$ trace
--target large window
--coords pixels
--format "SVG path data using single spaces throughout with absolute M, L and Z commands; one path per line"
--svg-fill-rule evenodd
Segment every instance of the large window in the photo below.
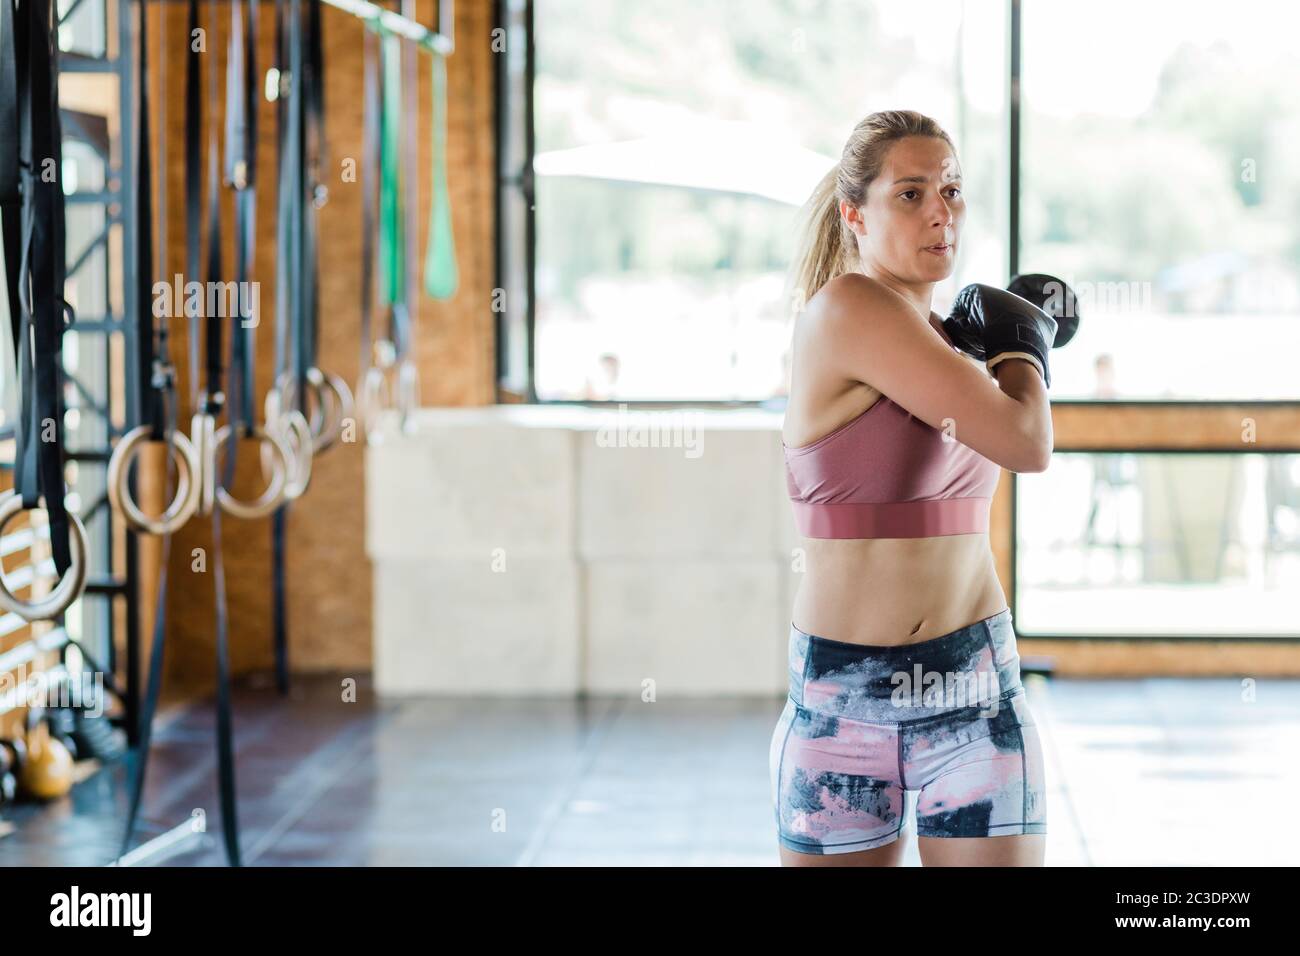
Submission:
M 1161 634 L 1300 637 L 1300 621 L 1284 600 L 1300 579 L 1299 471 L 1300 239 L 1300 58 L 1293 53 L 1300 6 L 1257 0 L 923 0 L 753 0 L 746 2 L 627 4 L 574 0 L 505 0 L 510 11 L 536 10 L 534 41 L 525 65 L 513 60 L 504 149 L 502 385 L 535 400 L 784 402 L 792 310 L 782 299 L 797 212 L 860 118 L 877 109 L 912 108 L 934 116 L 958 142 L 969 214 L 957 273 L 936 290 L 934 309 L 945 314 L 955 291 L 970 281 L 1004 282 L 1011 270 L 1059 274 L 1078 292 L 1082 326 L 1072 342 L 1052 355 L 1055 461 L 1045 475 L 1013 477 L 1017 505 L 995 541 L 1018 627 L 1032 635 L 1127 636 L 1145 608 Z
M 1294 50 L 1300 7 L 1263 1 L 1165 0 L 1158 2 L 1023 0 L 1022 265 L 1061 275 L 1078 287 L 1084 320 L 1077 338 L 1053 357 L 1053 399 L 1300 400 L 1300 165 L 1294 160 L 1300 142 L 1300 58 Z
M 1300 632 L 1293 596 L 1300 581 L 1300 455 L 1253 452 L 1257 444 L 1296 449 L 1297 433 L 1286 409 L 1237 403 L 1300 400 L 1300 172 L 1292 158 L 1300 140 L 1300 63 L 1289 40 L 1300 22 L 1295 6 L 1255 2 L 1070 3 L 1023 0 L 1022 153 L 1020 168 L 1021 266 L 1061 274 L 1081 296 L 1082 327 L 1072 343 L 1052 356 L 1057 453 L 1047 474 L 1017 477 L 1013 602 L 1018 628 L 1028 635 L 1297 637 Z M 1068 400 L 1140 404 L 1068 408 Z M 1071 453 L 1075 447 L 1112 451 Z
M 1300 348 L 1300 167 L 1290 160 L 1300 141 L 1300 60 L 1292 49 L 1300 7 L 1249 0 L 1225 8 L 1219 1 L 1021 0 L 1021 156 L 1010 156 L 1007 134 L 1009 3 L 972 0 L 750 0 L 746 2 L 626 4 L 591 0 L 535 0 L 532 74 L 532 263 L 532 297 L 531 377 L 537 399 L 763 400 L 784 394 L 790 307 L 781 297 L 796 212 L 857 121 L 872 110 L 904 106 L 932 114 L 956 137 L 971 215 L 958 273 L 935 297 L 940 312 L 967 280 L 998 281 L 1006 275 L 1008 242 L 1018 243 L 1020 270 L 1061 274 L 1079 291 L 1085 323 L 1072 345 L 1054 356 L 1055 399 L 1292 400 L 1300 398 L 1293 357 Z M 1019 189 L 1020 235 L 1009 238 L 1007 182 L 1014 161 Z M 517 330 L 506 344 L 519 366 Z
M 535 6 L 535 387 L 539 400 L 764 400 L 785 395 L 791 311 L 782 294 L 796 213 L 821 175 L 835 162 L 853 125 L 875 109 L 910 107 L 934 116 L 958 142 L 970 212 L 960 272 L 936 298 L 950 298 L 964 275 L 1002 276 L 1006 270 L 1005 15 L 999 5 L 959 0 L 868 2 L 864 0 L 616 3 L 599 0 L 538 0 Z
M 1294 636 L 1300 623 L 1294 600 L 1300 585 L 1300 454 L 1057 453 L 1048 472 L 1017 479 L 1016 625 L 1027 634 L 1140 636 Z

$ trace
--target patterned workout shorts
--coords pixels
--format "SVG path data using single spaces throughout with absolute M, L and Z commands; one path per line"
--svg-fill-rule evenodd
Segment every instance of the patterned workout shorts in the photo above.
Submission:
M 931 640 L 897 646 L 860 645 L 808 635 L 792 625 L 789 642 L 790 691 L 770 743 L 771 789 L 780 843 L 791 850 L 812 854 L 848 853 L 882 846 L 898 839 L 905 820 L 905 791 L 916 791 L 916 833 L 928 837 L 982 837 L 1046 832 L 1045 780 L 1041 746 L 1021 681 L 1011 611 L 1007 608 L 997 614 Z

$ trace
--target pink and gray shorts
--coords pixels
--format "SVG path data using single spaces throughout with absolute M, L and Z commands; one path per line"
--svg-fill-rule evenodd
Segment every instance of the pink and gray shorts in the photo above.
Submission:
M 1010 608 L 932 640 L 894 647 L 845 643 L 807 634 L 792 625 L 789 642 L 789 696 L 769 744 L 771 786 L 780 843 L 791 850 L 811 854 L 839 854 L 880 847 L 898 839 L 905 822 L 905 792 L 915 792 L 916 833 L 926 837 L 983 837 L 1046 832 L 1046 803 L 1042 749 L 1021 681 Z

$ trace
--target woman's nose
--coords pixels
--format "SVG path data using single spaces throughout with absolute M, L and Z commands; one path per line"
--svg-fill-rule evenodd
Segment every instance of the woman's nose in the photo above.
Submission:
M 937 205 L 932 211 L 932 223 L 937 226 L 942 226 L 946 227 L 952 225 L 954 221 L 954 217 L 952 209 L 947 201 L 941 196 L 936 199 Z

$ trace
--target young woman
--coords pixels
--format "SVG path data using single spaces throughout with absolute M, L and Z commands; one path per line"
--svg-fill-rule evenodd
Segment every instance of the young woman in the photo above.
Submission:
M 915 791 L 919 851 L 924 865 L 1042 865 L 1047 824 L 1041 744 L 1021 684 L 1011 614 L 995 570 L 988 534 L 989 508 L 1001 471 L 1045 471 L 1052 451 L 1047 359 L 1056 323 L 1031 304 L 987 285 L 967 287 L 946 322 L 931 311 L 932 289 L 953 272 L 966 213 L 954 143 L 932 119 L 909 110 L 872 113 L 856 126 L 841 157 L 810 198 L 794 277 L 805 302 L 795 325 L 790 395 L 783 430 L 788 487 L 807 567 L 793 607 L 789 648 L 790 695 L 771 739 L 770 770 L 782 862 L 786 865 L 898 865 L 906 791 Z

